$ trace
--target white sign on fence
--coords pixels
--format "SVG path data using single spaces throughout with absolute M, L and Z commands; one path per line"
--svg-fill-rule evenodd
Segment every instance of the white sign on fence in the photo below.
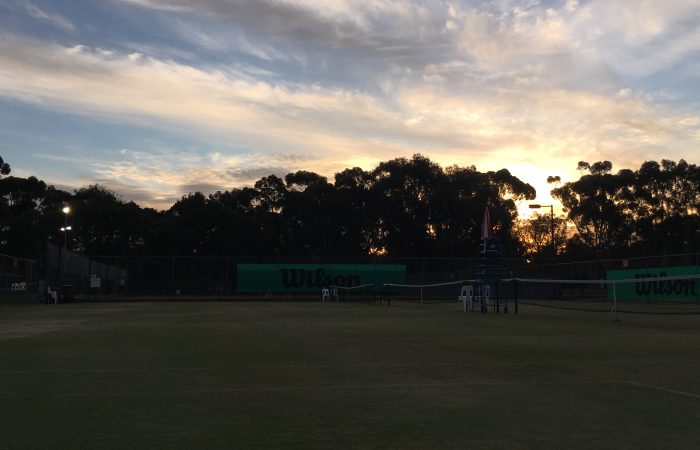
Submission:
M 21 282 L 17 283 L 12 283 L 10 287 L 11 292 L 26 291 L 27 287 L 27 286 L 26 282 Z
M 93 288 L 100 288 L 101 286 L 101 278 L 94 276 L 93 275 L 90 279 L 90 287 Z

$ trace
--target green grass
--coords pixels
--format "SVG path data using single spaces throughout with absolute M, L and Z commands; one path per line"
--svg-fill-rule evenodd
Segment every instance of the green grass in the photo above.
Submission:
M 608 314 L 565 311 L 523 307 L 519 316 L 461 312 L 458 304 L 424 306 L 382 306 L 306 303 L 217 303 L 211 302 L 0 306 L 0 449 L 51 448 L 202 449 L 206 448 L 395 449 L 590 449 L 697 448 L 700 437 L 700 316 L 621 315 L 618 323 Z

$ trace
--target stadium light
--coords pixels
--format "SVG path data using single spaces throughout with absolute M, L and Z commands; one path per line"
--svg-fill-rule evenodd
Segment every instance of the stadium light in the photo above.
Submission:
M 553 205 L 530 204 L 529 207 L 531 209 L 537 209 L 549 207 L 550 209 L 550 216 L 551 240 L 551 244 L 553 256 L 556 255 L 555 244 L 554 239 L 555 235 L 554 228 L 554 220 Z

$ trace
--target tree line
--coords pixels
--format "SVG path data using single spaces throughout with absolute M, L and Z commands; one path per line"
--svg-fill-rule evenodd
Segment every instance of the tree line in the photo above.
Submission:
M 272 175 L 260 179 L 254 185 L 205 195 L 199 191 L 183 196 L 168 209 L 160 211 L 123 200 L 106 186 L 89 185 L 69 194 L 34 177 L 22 178 L 11 176 L 9 164 L 0 159 L 0 253 L 35 258 L 41 256 L 47 241 L 63 245 L 64 204 L 71 207 L 68 249 L 89 255 L 185 255 L 259 257 L 360 257 L 373 256 L 440 258 L 463 258 L 477 255 L 484 207 L 489 207 L 495 235 L 501 239 L 506 255 L 534 260 L 554 257 L 576 259 L 700 251 L 700 168 L 684 161 L 645 162 L 638 170 L 623 169 L 613 174 L 611 162 L 579 163 L 580 180 L 561 184 L 559 176 L 550 176 L 553 197 L 562 203 L 565 213 L 554 218 L 541 211 L 525 221 L 518 218 L 517 205 L 535 199 L 535 189 L 506 170 L 482 172 L 473 167 L 441 166 L 418 153 L 411 158 L 398 158 L 379 163 L 374 169 L 349 168 L 335 174 L 333 180 L 303 169 L 282 178 Z M 554 242 L 550 234 L 554 223 Z

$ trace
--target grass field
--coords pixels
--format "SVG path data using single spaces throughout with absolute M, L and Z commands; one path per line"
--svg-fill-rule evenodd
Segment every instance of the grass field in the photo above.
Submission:
M 0 449 L 50 448 L 133 449 L 247 448 L 392 449 L 592 449 L 698 448 L 700 444 L 700 316 L 621 315 L 618 323 L 607 314 L 522 307 L 519 316 L 460 312 L 459 304 L 374 306 L 353 304 L 180 302 L 176 303 L 127 303 L 14 306 L 0 307 Z

